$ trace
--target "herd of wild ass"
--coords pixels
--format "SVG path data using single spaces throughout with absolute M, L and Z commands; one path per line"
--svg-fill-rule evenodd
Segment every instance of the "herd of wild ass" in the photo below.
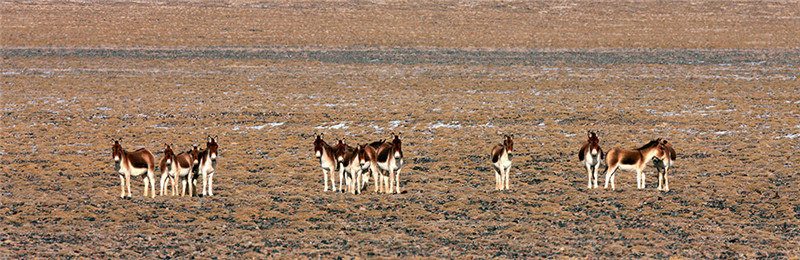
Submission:
M 393 140 L 383 140 L 350 146 L 341 139 L 334 145 L 330 145 L 323 140 L 323 134 L 315 134 L 315 139 L 313 143 L 315 155 L 323 172 L 324 191 L 348 192 L 354 194 L 358 194 L 367 189 L 371 175 L 376 193 L 401 193 L 400 182 L 400 174 L 403 164 L 402 142 L 399 134 L 391 133 Z M 677 157 L 671 143 L 660 138 L 651 141 L 637 149 L 613 148 L 605 154 L 599 144 L 599 139 L 595 131 L 587 131 L 588 137 L 578 152 L 578 158 L 586 169 L 588 178 L 587 189 L 598 188 L 598 171 L 604 160 L 607 167 L 605 173 L 605 189 L 611 184 L 611 188 L 615 190 L 615 177 L 618 169 L 636 172 L 637 189 L 645 189 L 645 175 L 643 171 L 649 161 L 653 161 L 658 174 L 658 191 L 669 191 L 668 173 Z M 215 137 L 208 136 L 206 148 L 201 150 L 195 145 L 192 149 L 176 155 L 169 144 L 165 144 L 164 155 L 159 164 L 161 173 L 160 186 L 160 194 L 200 196 L 196 191 L 197 179 L 202 178 L 202 196 L 213 196 L 213 177 L 215 172 L 218 146 Z M 115 170 L 119 173 L 122 197 L 126 196 L 131 197 L 130 180 L 131 176 L 142 176 L 144 181 L 144 194 L 155 198 L 155 156 L 148 150 L 143 148 L 130 152 L 123 149 L 119 140 L 113 140 L 112 153 L 115 164 Z M 510 171 L 512 163 L 511 154 L 513 150 L 513 135 L 503 135 L 503 142 L 492 147 L 490 157 L 496 181 L 495 190 L 510 190 Z
M 172 145 L 165 144 L 164 155 L 159 164 L 161 173 L 160 188 L 160 195 L 164 196 L 167 191 L 167 186 L 172 184 L 171 195 L 187 195 L 192 196 L 199 195 L 196 191 L 197 178 L 202 177 L 202 196 L 213 196 L 213 178 L 215 172 L 218 146 L 216 142 L 216 137 L 209 136 L 206 145 L 206 149 L 201 150 L 195 145 L 191 150 L 175 155 L 172 149 Z M 151 197 L 155 197 L 155 157 L 150 151 L 144 148 L 131 152 L 124 150 L 120 143 L 122 139 L 113 140 L 112 154 L 115 164 L 115 169 L 120 178 L 121 192 L 120 196 L 125 198 L 127 186 L 127 197 L 131 198 L 130 176 L 143 176 L 145 198 L 150 193 Z M 178 181 L 183 185 L 178 193 Z

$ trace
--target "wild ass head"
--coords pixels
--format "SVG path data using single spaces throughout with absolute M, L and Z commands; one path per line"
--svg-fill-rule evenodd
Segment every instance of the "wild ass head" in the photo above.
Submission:
M 318 159 L 319 158 L 322 156 L 323 150 L 323 146 L 325 143 L 322 139 L 323 134 L 316 135 L 316 137 L 314 143 L 313 142 L 314 146 L 315 155 Z
M 513 134 L 511 135 L 504 135 L 504 139 L 503 144 L 506 148 L 507 152 L 509 152 L 513 151 Z
M 175 156 L 173 150 L 172 150 L 170 145 L 165 143 L 164 156 L 165 159 L 166 157 L 166 164 L 172 164 L 172 158 Z
M 201 151 L 198 148 L 197 144 L 193 144 L 193 149 L 189 152 L 193 159 L 193 165 L 198 165 L 199 163 L 199 159 Z
M 209 156 L 211 160 L 216 160 L 218 155 L 218 146 L 216 142 L 216 140 L 218 136 L 213 137 L 213 139 L 209 134 L 208 138 L 207 147 L 206 149 L 208 150 Z
M 402 156 L 402 143 L 399 137 L 402 133 L 400 132 L 397 133 L 399 134 L 395 134 L 394 132 L 391 133 L 394 137 L 393 141 L 392 139 L 392 144 L 394 147 L 394 157 L 397 158 L 401 158 Z
M 599 139 L 595 131 L 587 131 L 589 148 L 591 155 L 597 155 L 600 149 L 599 143 Z
M 118 163 L 120 162 L 122 156 L 123 150 L 122 145 L 121 147 L 120 141 L 123 139 L 121 138 L 118 140 L 114 140 L 113 139 L 114 143 L 112 146 L 112 156 L 115 162 Z
M 336 149 L 335 153 L 335 157 L 338 162 L 342 162 L 344 159 L 344 155 L 346 151 L 347 146 L 343 141 L 341 138 L 338 142 L 338 143 L 335 148 Z

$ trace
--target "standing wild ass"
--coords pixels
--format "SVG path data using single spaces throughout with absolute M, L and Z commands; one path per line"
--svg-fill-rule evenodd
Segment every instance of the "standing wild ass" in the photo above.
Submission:
M 330 190 L 336 190 L 336 185 L 334 175 L 334 171 L 337 170 L 338 164 L 335 154 L 335 149 L 326 143 L 321 137 L 325 134 L 320 134 L 316 136 L 314 143 L 314 149 L 316 158 L 318 158 L 320 162 L 320 167 L 322 168 L 324 180 L 324 191 L 329 191 L 328 183 L 330 177 L 331 186 Z
M 164 155 L 160 161 L 159 167 L 161 172 L 160 187 L 160 196 L 164 196 L 167 191 L 168 184 L 172 184 L 172 191 L 171 195 L 177 195 L 176 161 L 176 157 L 170 145 L 165 143 Z
M 666 140 L 662 140 L 662 144 L 664 147 L 664 155 L 661 157 L 657 157 L 653 158 L 653 161 L 658 174 L 659 181 L 658 188 L 659 191 L 669 191 L 669 185 L 668 176 L 670 168 L 672 167 L 676 158 L 676 153 L 671 143 Z
M 193 171 L 195 166 L 199 165 L 199 158 L 198 160 L 199 151 L 195 145 L 192 150 L 186 151 L 175 156 L 175 169 L 176 183 L 181 183 L 180 194 L 182 197 L 188 193 L 189 197 L 196 195 L 196 176 Z
M 402 143 L 399 137 L 400 133 L 396 134 L 392 133 L 394 139 L 390 142 L 383 143 L 378 147 L 376 152 L 377 156 L 376 161 L 379 168 L 382 173 L 381 179 L 380 191 L 387 193 L 392 193 L 394 188 L 394 193 L 401 194 L 399 176 L 403 163 Z
M 611 183 L 612 190 L 615 190 L 615 173 L 618 168 L 629 171 L 635 171 L 637 179 L 637 188 L 642 190 L 645 186 L 645 177 L 643 171 L 647 163 L 655 157 L 663 157 L 664 150 L 660 137 L 659 139 L 653 140 L 641 147 L 634 150 L 623 149 L 616 147 L 609 151 L 606 157 L 606 161 L 608 168 L 606 169 L 605 184 L 604 188 L 608 189 L 609 179 Z
M 371 173 L 373 180 L 374 178 L 375 187 L 374 189 L 377 194 L 380 190 L 380 169 L 377 162 L 377 149 L 386 141 L 381 140 L 379 141 L 364 145 L 361 148 L 362 154 L 360 157 L 361 160 L 362 170 L 365 175 Z M 363 178 L 364 180 L 364 186 L 369 179 L 368 175 Z
M 513 135 L 504 135 L 503 143 L 496 145 L 492 148 L 490 156 L 496 179 L 496 183 L 495 190 L 506 190 L 510 189 L 510 171 L 512 163 L 510 152 L 513 151 Z
M 360 156 L 362 156 L 361 146 L 351 147 L 345 144 L 340 139 L 340 147 L 337 151 L 337 159 L 340 163 L 340 174 L 344 173 L 345 177 L 346 189 L 345 191 L 354 194 L 360 193 L 362 185 L 362 165 Z
M 130 182 L 131 176 L 143 176 L 144 186 L 144 196 L 147 197 L 149 188 L 152 199 L 155 197 L 155 182 L 154 175 L 155 159 L 152 153 L 145 148 L 139 149 L 133 152 L 129 152 L 123 149 L 120 143 L 121 139 L 115 140 L 112 149 L 112 154 L 115 164 L 115 170 L 119 173 L 121 188 L 121 193 L 120 197 L 125 197 L 125 189 L 127 186 L 127 197 L 130 198 L 131 194 Z
M 603 151 L 599 144 L 599 139 L 594 131 L 588 131 L 588 139 L 581 147 L 578 154 L 579 159 L 587 170 L 588 182 L 587 189 L 598 188 L 598 173 L 603 157 Z
M 216 137 L 212 138 L 209 134 L 208 139 L 206 145 L 206 149 L 200 150 L 197 152 L 198 166 L 198 173 L 202 178 L 202 192 L 201 192 L 203 196 L 213 196 L 213 179 L 216 167 L 216 161 L 218 153 L 218 146 L 216 142 Z

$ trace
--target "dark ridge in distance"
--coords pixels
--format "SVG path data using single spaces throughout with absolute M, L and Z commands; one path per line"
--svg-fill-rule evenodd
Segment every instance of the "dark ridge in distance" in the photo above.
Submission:
M 5 47 L 0 50 L 3 56 L 28 58 L 37 57 L 119 58 L 128 59 L 253 59 L 315 61 L 342 64 L 393 64 L 400 65 L 437 64 L 441 65 L 546 66 L 580 65 L 597 66 L 631 64 L 695 65 L 725 65 L 793 66 L 800 65 L 800 49 L 603 49 L 597 50 L 587 49 L 581 50 L 515 49 L 511 50 L 497 49 L 454 49 L 418 48 L 368 48 L 364 47 L 336 48 L 255 47 L 166 47 L 162 48 L 44 47 Z

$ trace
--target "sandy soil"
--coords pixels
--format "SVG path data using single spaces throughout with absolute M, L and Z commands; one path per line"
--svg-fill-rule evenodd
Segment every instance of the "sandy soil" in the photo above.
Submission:
M 498 4 L 459 2 L 431 3 L 234 3 L 46 4 L 2 3 L 2 102 L 0 146 L 0 257 L 324 257 L 503 257 L 791 258 L 800 254 L 800 208 L 796 165 L 800 134 L 799 56 L 797 4 L 749 2 L 626 2 L 595 9 L 590 2 L 558 7 L 554 3 Z M 141 180 L 133 181 L 134 198 L 121 200 L 110 153 L 111 138 L 123 137 L 125 149 L 147 147 L 160 159 L 164 142 L 174 143 L 182 151 L 202 142 L 206 134 L 219 135 L 220 155 L 215 197 L 191 198 L 169 197 L 143 198 Z M 357 144 L 389 137 L 389 131 L 402 131 L 406 164 L 401 176 L 404 193 L 397 195 L 323 193 L 321 170 L 312 153 L 313 132 L 324 132 L 329 143 L 340 137 Z M 575 155 L 588 129 L 599 129 L 602 147 L 634 148 L 658 136 L 672 141 L 678 153 L 669 193 L 657 192 L 655 170 L 648 168 L 648 189 L 637 191 L 633 173 L 620 173 L 616 190 L 586 190 L 586 176 Z M 516 140 L 510 192 L 495 192 L 488 154 L 492 145 L 501 141 L 501 133 L 514 133 Z M 427 18 L 412 21 L 410 14 Z

